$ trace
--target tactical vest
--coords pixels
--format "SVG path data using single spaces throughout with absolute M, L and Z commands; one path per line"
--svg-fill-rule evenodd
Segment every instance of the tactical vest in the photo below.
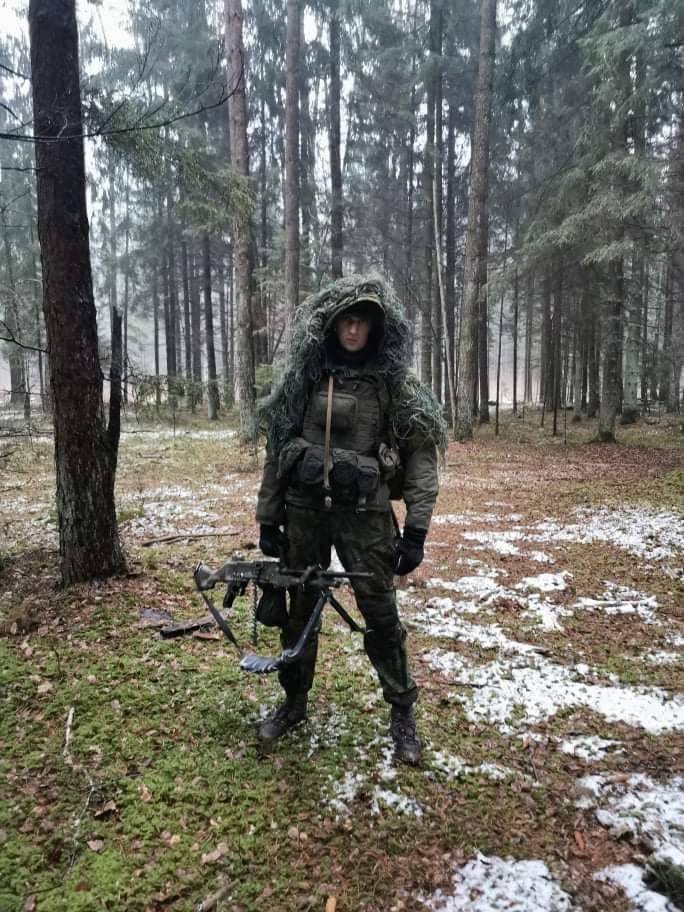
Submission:
M 387 479 L 390 474 L 379 454 L 387 451 L 390 399 L 386 383 L 381 375 L 375 371 L 342 369 L 325 375 L 312 391 L 306 408 L 301 436 L 293 439 L 282 449 L 279 457 L 278 476 L 296 489 L 313 497 L 327 495 L 336 503 L 355 503 L 363 509 L 369 501 L 388 501 Z M 330 419 L 330 435 L 328 473 L 324 472 L 329 383 L 330 376 L 334 377 Z M 327 477 L 328 487 L 324 490 Z

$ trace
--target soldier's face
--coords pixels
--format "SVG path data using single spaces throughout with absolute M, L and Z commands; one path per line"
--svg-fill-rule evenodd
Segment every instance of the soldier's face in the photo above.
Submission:
M 351 352 L 361 351 L 366 345 L 368 341 L 370 329 L 370 323 L 367 319 L 363 319 L 356 317 L 343 315 L 335 322 L 335 329 L 340 346 L 345 350 Z

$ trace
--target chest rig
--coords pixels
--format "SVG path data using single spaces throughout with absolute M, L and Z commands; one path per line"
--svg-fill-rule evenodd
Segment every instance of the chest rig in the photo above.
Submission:
M 332 449 L 340 448 L 365 456 L 376 455 L 380 444 L 386 435 L 385 428 L 390 403 L 386 383 L 377 372 L 338 369 L 324 376 L 312 392 L 305 414 L 302 435 L 311 444 L 325 445 L 328 414 L 330 410 L 330 445 Z M 332 392 L 329 386 L 332 379 Z
M 284 446 L 279 459 L 279 476 L 300 491 L 320 502 L 328 510 L 334 504 L 355 504 L 357 510 L 364 510 L 369 499 L 375 496 L 384 479 L 384 471 L 378 455 L 385 442 L 390 403 L 389 392 L 380 373 L 366 370 L 356 371 L 349 368 L 334 368 L 325 374 L 312 390 L 307 403 L 301 434 Z

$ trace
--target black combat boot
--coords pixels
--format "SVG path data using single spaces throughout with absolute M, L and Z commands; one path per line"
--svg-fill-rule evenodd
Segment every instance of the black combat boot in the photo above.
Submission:
M 258 733 L 259 739 L 264 742 L 270 742 L 282 736 L 293 727 L 306 718 L 307 702 L 308 694 L 288 695 L 284 703 L 279 706 L 274 713 L 261 724 Z
M 420 763 L 422 745 L 417 733 L 413 706 L 404 707 L 393 704 L 391 708 L 391 720 L 390 731 L 395 747 L 395 758 L 400 762 L 414 766 Z

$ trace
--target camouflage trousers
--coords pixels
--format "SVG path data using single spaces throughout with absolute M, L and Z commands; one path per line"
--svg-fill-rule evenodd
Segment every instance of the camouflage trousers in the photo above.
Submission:
M 368 632 L 363 640 L 366 652 L 376 671 L 382 687 L 384 699 L 391 704 L 409 706 L 417 700 L 417 688 L 409 673 L 405 642 L 406 632 L 399 619 L 393 582 L 393 558 L 396 538 L 391 513 L 377 511 L 357 512 L 355 508 L 344 509 L 338 508 L 330 512 L 287 504 L 286 532 L 289 540 L 288 565 L 300 568 L 316 563 L 328 568 L 333 545 L 344 568 L 350 572 L 372 572 L 373 578 L 354 580 L 352 584 L 358 608 L 364 619 Z M 289 696 L 309 692 L 313 682 L 318 644 L 318 631 L 310 640 L 300 661 L 283 667 L 279 675 L 281 685 Z M 316 595 L 293 589 L 290 593 L 289 620 L 281 635 L 283 648 L 292 647 L 296 642 L 316 602 Z

